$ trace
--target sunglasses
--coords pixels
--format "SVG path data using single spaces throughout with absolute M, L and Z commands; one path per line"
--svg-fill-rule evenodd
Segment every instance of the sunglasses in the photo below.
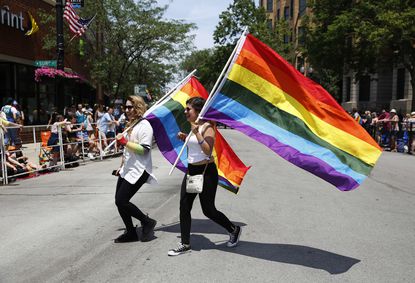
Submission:
M 185 109 L 186 112 L 190 112 L 191 108 L 187 107 Z
M 124 106 L 125 108 L 130 110 L 134 108 L 134 106 L 132 105 L 126 105 Z

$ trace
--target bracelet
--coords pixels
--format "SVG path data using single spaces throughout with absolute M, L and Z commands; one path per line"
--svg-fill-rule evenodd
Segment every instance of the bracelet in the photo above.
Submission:
M 202 141 L 198 142 L 199 145 L 204 144 L 202 143 L 206 140 L 204 139 L 202 139 Z

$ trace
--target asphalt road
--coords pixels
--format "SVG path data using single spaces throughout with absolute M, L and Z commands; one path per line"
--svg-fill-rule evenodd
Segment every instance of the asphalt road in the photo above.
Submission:
M 167 251 L 180 241 L 178 220 L 179 190 L 182 174 L 177 171 L 168 177 L 170 166 L 155 148 L 153 152 L 153 161 L 159 182 L 157 186 L 145 185 L 133 199 L 134 203 L 158 221 L 154 239 L 146 243 L 113 244 L 113 240 L 122 232 L 123 225 L 114 204 L 115 179 L 110 172 L 119 165 L 120 158 L 108 159 L 101 162 L 93 162 L 77 168 L 22 181 L 0 188 L 0 282 L 391 282 L 415 282 L 415 156 L 385 152 L 370 176 L 361 187 L 351 192 L 341 192 L 318 178 L 288 163 L 263 146 L 232 130 L 224 130 L 224 135 L 244 162 L 252 166 L 237 196 L 219 188 L 216 200 L 217 208 L 243 227 L 240 245 L 232 249 L 225 247 L 228 236 L 223 229 L 204 217 L 197 199 L 193 209 L 192 252 L 173 258 L 167 256 Z

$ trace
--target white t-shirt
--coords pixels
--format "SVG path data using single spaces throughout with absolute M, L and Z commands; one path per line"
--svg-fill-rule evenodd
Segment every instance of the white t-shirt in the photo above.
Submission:
M 124 163 L 120 170 L 120 176 L 131 184 L 135 184 L 144 172 L 145 170 L 150 175 L 146 183 L 152 184 L 157 182 L 156 178 L 152 173 L 152 165 L 151 150 L 153 135 L 153 130 L 150 124 L 147 120 L 142 120 L 134 127 L 130 135 L 127 135 L 127 139 L 132 142 L 137 143 L 149 149 L 145 151 L 144 155 L 140 155 L 131 151 L 125 147 L 123 153 L 124 159 Z

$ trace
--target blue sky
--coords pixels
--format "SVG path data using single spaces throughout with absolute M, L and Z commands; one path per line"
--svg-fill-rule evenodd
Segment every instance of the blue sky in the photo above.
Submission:
M 181 19 L 187 22 L 196 24 L 198 29 L 193 31 L 196 36 L 194 43 L 197 49 L 213 48 L 213 33 L 215 28 L 219 21 L 219 17 L 220 13 L 226 10 L 233 0 L 207 0 L 203 1 L 199 0 L 158 0 L 159 5 L 169 4 L 169 7 L 164 16 L 169 19 Z

